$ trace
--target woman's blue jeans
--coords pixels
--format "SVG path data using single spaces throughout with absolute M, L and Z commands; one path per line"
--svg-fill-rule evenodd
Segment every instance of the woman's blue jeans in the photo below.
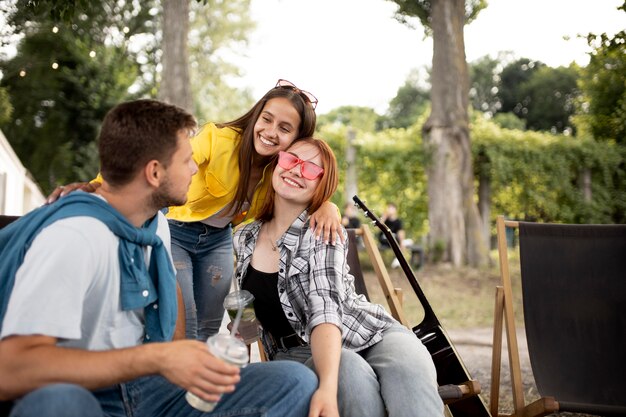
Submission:
M 190 339 L 196 339 L 204 341 L 211 335 L 218 333 L 224 315 L 223 300 L 230 290 L 234 268 L 234 258 L 232 242 L 232 229 L 230 225 L 223 228 L 212 227 L 200 222 L 181 222 L 169 219 L 169 223 L 171 236 L 172 254 L 177 274 L 177 280 L 180 286 L 185 306 L 186 328 L 186 337 Z
M 342 417 L 443 417 L 444 407 L 438 392 L 435 367 L 429 352 L 417 337 L 405 327 L 398 324 L 384 331 L 382 340 L 374 345 L 358 352 L 342 348 L 338 386 L 338 398 L 339 412 Z M 275 356 L 275 360 L 294 360 L 303 363 L 314 370 L 314 366 L 309 345 L 278 352 Z
M 224 395 L 211 413 L 203 413 L 191 407 L 185 399 L 185 390 L 158 376 L 143 377 L 120 385 L 91 392 L 79 386 L 68 384 L 54 384 L 35 390 L 17 402 L 9 417 L 54 417 L 58 416 L 79 417 L 168 417 L 172 416 L 199 417 L 306 417 L 309 411 L 310 397 L 317 388 L 318 383 L 315 374 L 304 366 L 294 362 L 284 361 L 269 363 L 256 363 L 242 369 L 240 382 L 233 393 Z

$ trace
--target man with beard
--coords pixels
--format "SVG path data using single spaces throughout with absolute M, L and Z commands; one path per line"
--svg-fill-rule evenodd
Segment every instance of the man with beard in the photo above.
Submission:
M 107 114 L 102 125 L 99 140 L 99 152 L 103 184 L 92 194 L 77 192 L 30 213 L 0 232 L 0 400 L 16 400 L 11 416 L 136 416 L 205 415 L 186 404 L 185 393 L 190 391 L 206 401 L 219 401 L 210 416 L 266 415 L 270 416 L 306 416 L 310 397 L 317 385 L 314 375 L 307 369 L 294 363 L 253 364 L 241 370 L 212 356 L 202 342 L 191 340 L 172 340 L 178 313 L 175 274 L 171 259 L 169 230 L 160 208 L 185 203 L 188 186 L 197 169 L 188 140 L 196 126 L 194 118 L 182 109 L 154 100 L 138 100 L 118 105 Z

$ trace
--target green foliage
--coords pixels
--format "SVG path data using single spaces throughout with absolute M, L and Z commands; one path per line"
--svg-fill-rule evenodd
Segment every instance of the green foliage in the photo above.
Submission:
M 499 82 L 499 59 L 494 59 L 489 56 L 485 56 L 475 61 L 468 64 L 468 68 L 470 81 L 470 87 L 469 96 L 472 107 L 476 110 L 492 115 L 496 113 L 499 109 L 501 104 L 497 95 Z
M 588 36 L 588 42 L 593 49 L 588 66 L 584 70 L 579 85 L 584 94 L 580 107 L 580 115 L 577 119 L 577 126 L 587 130 L 595 137 L 602 140 L 614 140 L 624 145 L 626 144 L 626 31 L 621 31 L 611 38 L 605 34 Z M 626 5 L 621 7 L 626 11 Z
M 355 129 L 365 132 L 371 132 L 375 131 L 380 117 L 372 108 L 356 106 L 342 106 L 318 117 L 317 125 L 319 129 L 327 125 L 337 125 L 350 126 Z
M 492 118 L 493 122 L 502 128 L 508 129 L 519 130 L 526 130 L 526 124 L 524 120 L 518 117 L 512 113 L 508 112 L 509 113 L 498 113 Z
M 511 218 L 535 221 L 574 223 L 605 223 L 618 222 L 623 216 L 624 202 L 626 198 L 626 190 L 623 186 L 625 173 L 626 149 L 610 143 L 538 132 L 503 129 L 493 123 L 478 119 L 472 126 L 473 149 L 476 174 L 486 173 L 491 180 L 492 196 L 492 225 L 497 214 L 504 214 Z M 591 201 L 585 200 L 580 180 L 587 170 L 591 176 Z
M 128 50 L 129 36 L 140 33 L 150 32 L 152 27 L 149 2 L 143 2 L 149 9 L 141 9 L 132 4 L 103 4 L 99 7 L 91 2 L 93 15 L 80 14 L 73 23 L 51 22 L 47 12 L 27 9 L 17 9 L 8 17 L 15 30 L 19 30 L 24 36 L 19 44 L 16 56 L 0 63 L 3 76 L 0 87 L 7 89 L 14 110 L 12 119 L 1 126 L 18 155 L 45 192 L 49 192 L 55 185 L 93 177 L 99 168 L 94 143 L 99 125 L 106 112 L 115 104 L 130 97 L 129 87 L 138 86 L 139 66 L 136 61 L 137 55 Z
M 398 9 L 396 12 L 395 17 L 399 22 L 407 25 L 410 27 L 415 27 L 410 18 L 418 18 L 424 28 L 426 34 L 430 35 L 431 18 L 432 4 L 432 0 L 387 0 L 398 4 Z M 465 20 L 466 24 L 471 23 L 477 16 L 479 12 L 487 6 L 487 0 L 465 0 Z
M 8 24 L 0 32 L 3 42 L 8 43 L 17 36 L 21 38 L 16 56 L 0 62 L 0 117 L 8 111 L 8 102 L 15 108 L 11 120 L 0 121 L 0 126 L 23 162 L 46 193 L 57 184 L 92 178 L 98 168 L 95 140 L 100 122 L 108 110 L 119 102 L 137 97 L 156 96 L 158 86 L 160 54 L 158 42 L 161 22 L 159 2 L 155 0 L 137 1 L 71 1 L 43 0 L 36 2 L 28 0 L 15 0 L 2 5 Z M 224 59 L 224 50 L 241 48 L 246 42 L 246 33 L 253 26 L 249 14 L 249 0 L 228 1 L 209 0 L 191 3 L 190 62 L 193 88 L 196 98 L 196 111 L 201 121 L 209 120 L 224 121 L 240 115 L 252 104 L 251 94 L 227 87 L 225 79 L 238 75 L 238 70 Z M 9 92 L 9 101 L 3 99 L 2 91 Z
M 576 223 L 617 223 L 626 221 L 626 149 L 614 143 L 564 135 L 504 128 L 474 112 L 471 125 L 472 148 L 476 179 L 486 175 L 491 180 L 491 224 L 495 224 L 495 215 L 503 214 L 510 218 L 525 220 Z M 407 129 L 388 129 L 374 133 L 357 130 L 355 142 L 357 159 L 358 194 L 375 213 L 381 214 L 387 201 L 396 201 L 409 238 L 419 238 L 428 232 L 428 205 L 427 184 L 424 168 L 427 156 L 422 144 L 421 129 L 426 116 L 422 116 L 414 125 Z M 336 122 L 322 125 L 317 134 L 329 142 L 335 153 L 342 173 L 347 167 L 345 160 L 347 127 Z M 587 171 L 590 176 L 591 199 L 586 201 L 581 180 Z M 343 175 L 333 201 L 340 206 L 345 202 Z M 432 256 L 443 249 L 436 244 L 430 248 Z
M 500 111 L 505 112 L 512 112 L 520 117 L 524 112 L 524 106 L 528 104 L 524 93 L 520 91 L 520 87 L 530 80 L 534 72 L 546 64 L 526 58 L 520 58 L 504 67 L 500 75 L 500 82 L 498 96 L 500 98 L 501 106 Z
M 231 120 L 245 113 L 254 103 L 251 92 L 237 89 L 229 86 L 227 81 L 241 76 L 241 70 L 226 58 L 245 48 L 248 34 L 255 26 L 250 13 L 250 0 L 200 0 L 191 3 L 189 42 L 189 59 L 192 89 L 194 96 L 194 112 L 201 123 L 207 121 L 222 121 Z M 225 55 L 223 51 L 230 51 Z
M 579 74 L 579 67 L 573 64 L 568 67 L 562 67 L 554 68 L 543 66 L 533 73 L 530 79 L 519 87 L 521 93 L 524 98 L 523 102 L 529 103 L 521 108 L 521 117 L 526 120 L 527 129 L 547 131 L 572 133 L 573 127 L 570 119 L 575 111 L 575 101 L 579 93 L 577 86 L 577 81 Z
M 419 116 L 429 109 L 430 97 L 429 86 L 420 85 L 423 83 L 418 72 L 414 71 L 407 79 L 404 85 L 399 88 L 397 94 L 390 102 L 388 111 L 379 124 L 380 127 L 389 128 L 407 128 L 415 123 Z
M 11 105 L 9 96 L 8 92 L 6 88 L 0 87 L 0 126 L 10 120 L 13 110 L 13 106 Z
M 90 6 L 90 0 L 18 0 L 18 7 L 27 9 L 35 13 L 35 14 L 48 13 L 53 21 L 59 21 L 70 22 L 74 17 L 77 9 L 87 10 Z
M 505 65 L 512 57 L 506 53 L 500 53 L 496 60 L 487 55 L 469 64 L 471 85 L 469 94 L 472 107 L 488 116 L 494 116 L 500 114 L 513 114 L 523 121 L 525 128 L 533 130 L 556 132 L 575 133 L 573 119 L 576 109 L 576 102 L 580 94 L 577 84 L 581 69 L 575 64 L 565 67 L 551 68 L 540 62 L 524 58 L 517 59 Z M 509 116 L 503 116 L 496 119 L 507 127 L 521 128 L 522 124 L 516 122 Z
M 375 133 L 357 132 L 355 143 L 357 158 L 358 194 L 376 214 L 382 214 L 386 203 L 393 202 L 397 203 L 399 216 L 403 221 L 408 237 L 416 238 L 425 234 L 427 230 L 427 197 L 421 140 L 421 126 L 417 124 L 408 129 L 390 129 Z M 322 126 L 318 135 L 328 141 L 336 154 L 341 172 L 346 171 L 345 155 L 347 127 L 336 124 Z M 345 189 L 343 182 L 346 176 L 342 174 L 338 191 L 333 201 L 341 207 L 346 198 L 343 194 Z

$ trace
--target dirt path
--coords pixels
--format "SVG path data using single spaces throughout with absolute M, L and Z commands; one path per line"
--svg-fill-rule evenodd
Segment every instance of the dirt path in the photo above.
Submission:
M 493 335 L 493 328 L 469 328 L 467 329 L 458 329 L 446 330 L 450 339 L 462 359 L 472 378 L 478 380 L 481 384 L 483 398 L 489 407 L 490 401 L 490 395 Z M 517 339 L 520 357 L 520 364 L 522 376 L 523 393 L 527 404 L 539 398 L 531 368 L 524 330 L 517 329 Z M 506 336 L 503 341 L 499 403 L 499 413 L 512 413 L 513 409 L 512 390 L 506 341 Z M 586 414 L 574 413 L 562 413 L 557 415 L 563 417 L 567 416 L 574 417 L 594 417 Z
M 449 337 L 473 379 L 478 380 L 481 385 L 483 397 L 488 405 L 490 400 L 492 358 L 493 328 L 470 328 L 468 329 L 446 329 Z M 522 382 L 526 399 L 531 401 L 539 397 L 537 392 L 532 374 L 525 337 L 523 330 L 518 330 L 517 336 L 520 354 L 520 364 L 522 372 Z M 501 369 L 500 384 L 499 408 L 500 412 L 512 412 L 512 394 L 510 374 L 508 363 L 508 356 L 506 348 L 506 340 L 503 340 L 502 363 Z

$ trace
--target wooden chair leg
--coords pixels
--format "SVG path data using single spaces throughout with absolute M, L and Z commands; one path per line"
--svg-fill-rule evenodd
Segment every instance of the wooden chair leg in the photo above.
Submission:
M 502 339 L 503 318 L 504 310 L 504 291 L 502 286 L 498 286 L 497 285 L 495 295 L 494 328 L 493 337 L 492 360 L 491 382 L 490 393 L 490 412 L 492 416 L 498 417 L 499 399 L 500 375 L 501 367 Z
M 397 287 L 399 288 L 394 288 L 394 291 L 399 302 L 399 305 L 401 309 L 403 308 L 404 300 L 404 296 L 402 288 Z
M 516 415 L 521 414 L 524 407 L 524 400 L 519 353 L 514 315 L 512 285 L 509 270 L 508 251 L 506 239 L 506 227 L 513 227 L 517 222 L 505 222 L 504 216 L 498 216 L 496 223 L 499 259 L 503 292 L 502 300 L 504 325 L 506 331 L 509 366 L 511 379 L 514 408 Z
M 266 362 L 268 359 L 262 342 L 260 338 L 258 341 L 257 339 L 257 346 L 259 351 L 260 361 L 262 362 Z
M 541 417 L 546 416 L 559 411 L 559 403 L 552 397 L 543 397 L 531 403 L 526 406 L 521 414 L 521 417 Z

